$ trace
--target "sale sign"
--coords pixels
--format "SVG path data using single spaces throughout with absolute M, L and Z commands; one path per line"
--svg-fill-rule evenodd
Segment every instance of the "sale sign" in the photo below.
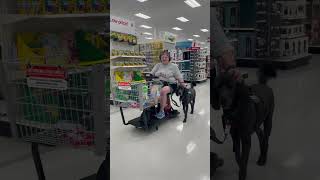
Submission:
M 67 88 L 67 82 L 66 80 L 67 76 L 66 71 L 64 68 L 55 66 L 29 66 L 26 71 L 27 81 L 28 86 L 30 87 L 47 89 L 66 90 Z

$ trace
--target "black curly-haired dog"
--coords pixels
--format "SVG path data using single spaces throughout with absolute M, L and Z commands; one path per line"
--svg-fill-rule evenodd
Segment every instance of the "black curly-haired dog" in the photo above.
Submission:
M 276 72 L 272 64 L 266 64 L 261 66 L 257 73 L 258 79 L 258 83 L 254 85 L 249 86 L 243 82 L 239 82 L 233 79 L 231 74 L 225 73 L 215 78 L 212 91 L 213 108 L 217 110 L 222 107 L 224 115 L 223 114 L 224 125 L 227 119 L 231 127 L 230 132 L 233 142 L 233 150 L 235 154 L 236 161 L 240 169 L 239 174 L 239 180 L 246 180 L 247 167 L 251 145 L 251 135 L 256 132 L 260 143 L 260 156 L 257 162 L 258 166 L 264 166 L 267 161 L 267 157 L 269 137 L 271 133 L 272 125 L 272 120 L 275 104 L 273 90 L 267 85 L 268 79 L 276 77 Z M 260 128 L 263 124 L 263 130 Z
M 191 105 L 191 114 L 193 114 L 194 110 L 195 101 L 196 97 L 196 92 L 194 88 L 194 86 L 196 86 L 195 82 L 191 83 L 191 88 L 187 88 L 182 86 L 179 86 L 176 92 L 176 95 L 179 96 L 180 96 L 180 101 L 182 104 L 185 117 L 183 122 L 186 123 L 187 117 L 188 112 L 189 104 Z

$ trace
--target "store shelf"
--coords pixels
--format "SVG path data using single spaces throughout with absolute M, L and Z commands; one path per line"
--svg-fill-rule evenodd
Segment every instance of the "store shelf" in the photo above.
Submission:
M 105 12 L 107 13 L 88 13 L 70 14 L 53 14 L 35 15 L 29 15 L 15 14 L 3 15 L 1 21 L 2 24 L 18 23 L 21 22 L 28 20 L 31 21 L 36 20 L 40 20 L 47 21 L 51 19 L 67 19 L 82 18 L 80 19 L 89 18 L 104 18 L 104 19 L 109 16 L 109 12 Z
M 140 58 L 138 59 L 147 58 L 145 56 L 112 56 L 111 59 L 112 60 L 127 59 L 137 59 Z
M 137 65 L 135 66 L 112 66 L 111 69 L 125 68 L 144 68 L 148 66 L 146 65 Z
M 190 62 L 190 60 L 179 60 L 177 61 L 171 61 L 175 63 Z

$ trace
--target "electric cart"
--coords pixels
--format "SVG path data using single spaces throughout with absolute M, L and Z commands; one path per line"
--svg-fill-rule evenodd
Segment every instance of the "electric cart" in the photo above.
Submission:
M 145 130 L 149 130 L 154 128 L 158 130 L 159 123 L 165 120 L 174 118 L 179 115 L 179 111 L 173 109 L 171 105 L 170 95 L 168 95 L 168 99 L 167 106 L 165 109 L 166 117 L 160 120 L 155 117 L 155 115 L 159 110 L 159 106 L 158 99 L 160 95 L 160 91 L 164 84 L 164 83 L 157 78 L 152 76 L 148 73 L 145 72 L 140 74 L 144 77 L 142 81 L 138 82 L 117 82 L 113 72 L 112 77 L 112 85 L 111 90 L 112 94 L 113 104 L 119 107 L 123 124 L 126 125 L 131 125 L 137 128 L 140 128 Z M 137 117 L 126 122 L 126 120 L 123 112 L 123 108 L 137 108 L 142 111 L 141 115 Z

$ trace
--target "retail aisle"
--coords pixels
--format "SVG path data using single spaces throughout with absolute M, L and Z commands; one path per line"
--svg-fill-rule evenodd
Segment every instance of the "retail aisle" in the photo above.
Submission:
M 303 179 L 316 180 L 320 179 L 319 165 L 320 159 L 319 153 L 320 149 L 319 139 L 320 135 L 319 126 L 320 128 L 319 113 L 320 107 L 319 103 L 320 97 L 320 55 L 314 55 L 310 65 L 293 70 L 287 71 L 280 71 L 277 79 L 270 83 L 274 90 L 276 101 L 276 106 L 273 123 L 273 129 L 270 141 L 270 152 L 267 167 L 258 167 L 255 163 L 259 154 L 259 148 L 257 138 L 255 134 L 252 139 L 252 147 L 248 169 L 248 180 L 272 180 L 276 179 L 291 180 L 299 180 Z M 211 144 L 215 150 L 225 161 L 225 166 L 218 170 L 214 179 L 217 180 L 232 180 L 237 179 L 238 168 L 237 168 L 232 151 L 231 139 L 224 145 Z M 255 71 L 251 69 L 246 69 L 250 74 L 249 82 L 254 82 Z M 215 125 L 219 135 L 221 135 L 221 121 L 217 121 Z M 215 119 L 219 117 L 220 113 L 215 113 Z
M 118 108 L 113 107 L 111 110 L 111 180 L 122 180 L 126 179 L 135 180 L 176 180 L 180 179 L 187 180 L 209 180 L 209 121 L 210 117 L 209 108 L 209 89 L 210 81 L 208 81 L 199 84 L 195 87 L 197 92 L 197 98 L 195 106 L 195 113 L 188 116 L 187 123 L 182 123 L 182 109 L 178 109 L 181 113 L 179 118 L 166 121 L 161 124 L 158 131 L 152 132 L 145 132 L 141 129 L 137 129 L 132 126 L 123 126 Z M 127 119 L 134 118 L 141 114 L 138 110 L 126 109 L 124 113 Z

